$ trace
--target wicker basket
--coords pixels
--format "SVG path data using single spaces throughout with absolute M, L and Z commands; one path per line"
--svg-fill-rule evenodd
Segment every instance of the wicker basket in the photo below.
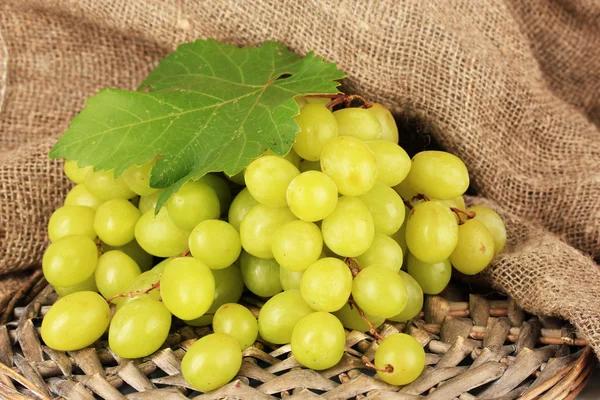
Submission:
M 587 383 L 596 360 L 591 350 L 570 326 L 562 321 L 528 316 L 510 300 L 489 300 L 480 295 L 468 294 L 468 301 L 457 296 L 456 291 L 447 291 L 445 297 L 427 296 L 422 315 L 409 323 L 387 323 L 378 328 L 382 337 L 400 331 L 410 333 L 425 347 L 427 367 L 421 377 L 405 387 L 391 386 L 378 379 L 365 365 L 363 356 L 372 361 L 378 344 L 371 335 L 355 331 L 347 333 L 345 354 L 339 364 L 330 369 L 318 372 L 303 368 L 291 355 L 289 345 L 276 346 L 260 341 L 245 351 L 243 363 L 238 375 L 232 382 L 213 392 L 203 394 L 192 391 L 180 374 L 180 361 L 186 349 L 198 338 L 210 332 L 209 327 L 195 328 L 183 325 L 175 326 L 163 349 L 141 360 L 122 359 L 110 352 L 103 340 L 97 342 L 94 347 L 67 353 L 52 350 L 40 343 L 39 328 L 41 317 L 58 296 L 37 272 L 30 281 L 21 288 L 3 315 L 5 324 L 0 326 L 0 398 L 8 400 L 19 399 L 125 399 L 220 399 L 224 398 L 259 399 L 283 398 L 290 399 L 324 398 L 329 399 L 426 399 L 430 400 L 513 399 L 574 399 Z M 258 313 L 262 301 L 250 297 L 242 300 L 253 312 Z M 19 304 L 28 304 L 24 307 L 14 307 Z

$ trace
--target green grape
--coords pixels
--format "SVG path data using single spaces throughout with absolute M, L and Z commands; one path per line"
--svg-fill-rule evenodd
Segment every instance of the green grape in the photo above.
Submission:
M 64 165 L 64 172 L 67 177 L 73 182 L 77 184 L 83 183 L 87 174 L 92 170 L 92 166 L 82 167 L 84 168 L 78 166 L 76 161 L 66 161 Z
M 146 291 L 159 282 L 162 272 L 152 269 L 137 276 L 121 293 L 130 295 L 113 300 L 112 303 L 116 305 L 118 310 L 133 300 L 140 298 L 150 298 L 158 301 L 160 298 L 160 293 L 158 288 L 154 288 L 146 293 L 141 293 Z M 137 294 L 131 294 L 135 292 Z
M 447 259 L 437 263 L 426 263 L 416 258 L 410 251 L 407 258 L 407 268 L 408 272 L 419 284 L 425 294 L 434 295 L 438 294 L 444 290 L 450 281 L 452 272 L 452 268 L 449 260 Z
M 99 292 L 95 280 L 94 273 L 89 278 L 78 284 L 70 286 L 60 287 L 55 286 L 54 289 L 59 296 L 63 297 L 72 293 L 80 292 L 84 291 Z
M 240 238 L 243 249 L 254 256 L 262 258 L 273 258 L 272 248 L 272 241 L 274 233 L 282 226 L 286 223 L 297 219 L 294 215 L 287 207 L 271 208 L 262 204 L 258 204 L 249 211 L 244 217 L 240 225 Z
M 182 230 L 174 224 L 166 208 L 162 208 L 155 217 L 153 209 L 148 211 L 140 217 L 135 227 L 135 238 L 139 245 L 149 254 L 159 257 L 170 257 L 179 255 L 188 249 L 188 244 L 189 232 Z
M 295 118 L 300 128 L 300 132 L 297 133 L 293 148 L 299 156 L 306 160 L 313 161 L 319 160 L 323 148 L 328 144 L 330 140 L 338 136 L 338 126 L 335 118 L 330 111 L 323 104 L 309 104 L 302 108 L 299 115 Z
M 440 262 L 448 258 L 456 246 L 458 239 L 458 224 L 454 213 L 446 205 L 433 201 L 427 201 L 414 206 L 409 215 L 406 228 L 406 240 L 409 251 L 414 254 L 416 258 L 431 264 Z
M 95 211 L 89 207 L 72 205 L 73 206 L 64 206 L 57 209 L 51 216 L 48 223 L 48 234 L 51 242 L 55 242 L 61 238 L 73 235 L 79 235 L 86 236 L 93 240 L 97 237 L 94 228 L 94 219 Z
M 335 366 L 341 359 L 344 353 L 345 341 L 345 332 L 342 324 L 334 315 L 324 312 L 315 312 L 301 318 L 294 327 L 291 339 L 291 347 L 292 353 L 296 360 L 306 367 L 315 370 L 323 370 Z
M 393 143 L 397 144 L 399 140 L 398 128 L 395 121 L 393 116 L 387 108 L 382 105 L 378 103 L 372 103 L 371 107 L 366 110 L 376 117 L 380 124 L 382 129 L 380 140 L 386 140 Z
M 101 203 L 102 205 L 102 201 L 95 196 L 82 184 L 78 184 L 70 190 L 65 199 L 64 204 L 66 206 L 84 206 L 96 210 Z
M 333 99 L 329 98 L 315 97 L 307 96 L 303 99 L 305 99 L 306 103 L 311 104 L 319 104 L 325 106 L 329 104 L 332 100 Z
M 321 166 L 320 161 L 314 161 L 302 160 L 299 165 L 299 171 L 302 173 L 309 171 L 316 171 L 321 172 Z
M 197 225 L 192 231 L 189 238 L 189 246 L 192 256 L 201 261 L 212 269 L 221 269 L 226 268 L 234 263 L 241 253 L 241 245 L 240 236 L 237 230 L 227 222 L 218 220 L 205 220 Z
M 103 242 L 101 248 L 105 251 L 116 250 L 120 251 L 132 258 L 139 267 L 142 272 L 150 270 L 153 266 L 153 256 L 144 251 L 140 246 L 135 239 L 130 242 L 124 245 L 120 246 L 112 246 Z
M 322 219 L 331 214 L 337 205 L 338 197 L 338 193 L 336 185 L 326 174 L 316 171 L 309 171 L 301 174 L 294 178 L 288 186 L 286 196 L 287 200 L 287 204 L 292 212 L 300 219 L 305 221 L 314 222 Z
M 215 281 L 211 271 L 203 262 L 191 257 L 181 257 L 173 260 L 167 264 L 160 278 L 160 293 L 163 303 L 172 314 L 181 319 L 188 320 L 198 318 L 204 314 L 209 308 L 214 300 L 215 292 Z
M 247 168 L 245 174 L 245 183 L 252 196 L 260 203 L 273 208 L 286 206 L 286 191 L 291 181 L 299 174 L 299 170 L 290 162 L 278 156 L 263 156 L 253 161 Z
M 54 350 L 65 351 L 72 351 L 84 348 L 92 344 L 102 336 L 109 324 L 110 318 L 110 309 L 107 303 L 99 294 L 89 291 L 81 291 L 64 296 L 52 305 L 42 320 L 41 333 L 42 338 L 46 345 Z
M 413 198 L 419 194 L 410 184 L 408 181 L 408 179 L 404 179 L 404 180 L 394 187 L 394 188 L 404 201 L 410 202 Z
M 364 141 L 371 140 L 376 140 L 381 138 L 382 128 L 376 116 L 366 109 L 358 108 L 345 108 L 333 112 L 338 128 L 338 132 L 340 136 L 352 136 Z
M 216 333 L 224 333 L 230 335 L 236 339 L 239 343 L 241 350 L 244 350 L 252 345 L 256 341 L 258 334 L 258 324 L 256 318 L 249 309 L 241 305 L 233 303 L 229 303 L 221 306 L 215 313 L 213 321 L 213 331 Z
M 449 259 L 452 265 L 459 271 L 467 275 L 473 275 L 480 272 L 489 265 L 494 255 L 494 238 L 485 225 L 481 222 L 474 219 L 470 219 L 458 227 L 458 242 Z
M 135 165 L 126 170 L 123 174 L 123 180 L 130 189 L 140 196 L 147 196 L 155 193 L 158 189 L 150 187 L 149 182 L 152 168 L 156 165 L 156 160 L 152 160 L 140 166 Z
M 283 291 L 294 290 L 300 290 L 301 285 L 301 281 L 304 271 L 291 271 L 285 268 L 281 267 L 280 270 L 280 281 Z
M 293 330 L 298 321 L 305 316 L 315 312 L 304 300 L 299 290 L 290 290 L 275 295 L 264 304 L 259 314 L 258 323 L 260 336 L 265 340 L 274 344 L 285 344 L 290 343 Z
M 389 236 L 393 239 L 399 244 L 402 250 L 404 261 L 406 258 L 407 251 L 406 236 L 406 229 L 408 218 L 410 214 L 410 210 L 405 205 L 405 217 L 404 221 L 399 230 Z
M 430 198 L 441 199 L 451 199 L 461 195 L 466 191 L 469 185 L 469 177 L 467 169 L 461 159 L 450 153 L 439 151 L 424 151 L 415 155 L 412 160 L 412 165 L 409 173 L 407 177 L 408 182 L 417 192 Z
M 122 306 L 115 314 L 112 319 L 109 330 L 109 348 L 120 357 L 127 358 L 139 358 L 147 356 L 153 353 L 161 347 L 167 338 L 171 324 L 171 314 L 163 303 L 148 297 L 139 297 Z
M 107 201 L 100 205 L 95 215 L 93 226 L 98 236 L 103 242 L 113 246 L 122 246 L 134 240 L 136 224 L 140 218 L 141 213 L 135 206 L 125 199 L 115 199 Z
M 219 199 L 214 189 L 205 183 L 198 181 L 190 181 L 183 185 L 168 201 L 166 205 L 170 218 L 176 226 L 185 231 L 190 231 L 199 223 L 208 219 L 218 219 L 221 212 Z
M 405 285 L 402 279 L 398 273 L 384 267 L 375 265 L 362 269 L 353 280 L 352 295 L 354 300 L 361 309 L 367 314 L 381 318 L 390 318 L 400 313 L 405 307 L 407 303 L 407 293 Z
M 366 206 L 373 218 L 375 232 L 381 233 L 385 235 L 390 235 L 394 233 L 400 228 L 404 221 L 405 217 L 405 206 L 401 198 L 392 188 L 388 187 L 381 183 L 377 182 L 371 190 L 358 197 Z
M 470 207 L 467 211 L 476 213 L 474 220 L 479 221 L 485 225 L 494 239 L 494 255 L 499 254 L 503 249 L 506 243 L 506 228 L 500 216 L 493 210 L 487 207 L 480 205 Z M 463 201 L 463 211 L 464 209 L 464 199 Z
M 376 264 L 392 270 L 396 272 L 400 270 L 403 262 L 403 253 L 399 244 L 393 239 L 387 236 L 376 232 L 372 243 L 368 250 L 356 258 L 359 265 L 360 269 Z
M 50 244 L 46 250 L 43 257 L 42 266 L 44 276 L 51 285 L 62 287 L 75 285 L 83 282 L 93 274 L 97 264 L 98 258 L 98 250 L 94 241 L 87 236 L 79 235 L 74 235 L 62 238 Z
M 407 153 L 398 145 L 386 140 L 366 141 L 367 146 L 372 150 L 376 158 L 377 170 L 377 181 L 389 187 L 395 186 L 401 183 L 407 176 L 411 167 L 411 160 Z
M 377 368 L 384 371 L 389 363 L 393 368 L 393 372 L 389 373 L 388 372 L 376 371 L 380 378 L 385 382 L 392 385 L 405 385 L 410 383 L 419 377 L 425 366 L 426 359 L 424 350 L 418 341 L 408 334 L 398 333 L 387 336 L 380 344 L 375 353 L 374 363 Z
M 403 271 L 399 271 L 399 274 L 402 278 L 406 288 L 407 294 L 407 303 L 403 311 L 395 316 L 388 318 L 389 320 L 397 322 L 404 322 L 413 319 L 422 310 L 424 298 L 423 291 L 418 282 L 409 274 Z
M 369 332 L 370 328 L 369 324 L 362 318 L 357 308 L 347 303 L 340 309 L 332 314 L 337 317 L 345 328 L 362 332 Z M 385 322 L 384 318 L 373 317 L 369 315 L 365 314 L 365 316 L 374 327 L 376 328 L 380 326 Z
M 368 146 L 359 139 L 347 136 L 340 136 L 331 140 L 323 150 L 321 156 L 321 170 L 330 177 L 336 185 L 341 194 L 349 196 L 357 196 L 366 192 L 371 189 L 377 180 L 377 168 L 375 156 Z
M 207 174 L 198 180 L 199 181 L 206 184 L 212 188 L 215 192 L 219 200 L 220 206 L 220 211 L 222 214 L 227 212 L 232 201 L 230 188 L 228 183 L 221 177 L 217 175 L 213 174 Z
M 181 365 L 182 374 L 186 381 L 194 388 L 203 392 L 208 392 L 220 388 L 234 378 L 238 372 L 242 364 L 242 353 L 236 339 L 229 335 L 222 333 L 215 333 L 203 337 L 197 340 L 194 344 L 189 347 L 182 360 Z
M 430 200 L 442 203 L 451 208 L 457 208 L 461 210 L 466 210 L 466 207 L 464 199 L 462 195 L 451 199 L 442 200 L 436 199 L 430 199 Z
M 273 236 L 272 243 L 272 252 L 276 261 L 283 267 L 291 271 L 302 271 L 308 268 L 312 264 L 319 259 L 323 246 L 323 239 L 320 229 L 313 223 L 300 220 L 295 220 L 287 223 L 278 229 Z
M 229 180 L 234 183 L 241 186 L 245 186 L 244 173 L 245 175 L 245 167 L 243 170 L 231 176 L 226 175 Z
M 301 283 L 301 294 L 308 305 L 316 311 L 322 311 L 331 312 L 339 310 L 347 302 L 352 290 L 352 274 L 346 264 L 341 260 L 334 258 L 323 258 L 312 264 L 304 273 Z
M 261 155 L 264 156 L 268 156 L 266 155 L 281 157 L 279 158 L 283 158 L 291 163 L 297 168 L 298 168 L 301 160 L 301 158 L 296 152 L 293 148 L 286 154 L 286 155 L 282 157 L 278 155 L 270 149 L 268 149 Z
M 359 198 L 342 196 L 338 199 L 338 203 L 334 211 L 322 221 L 321 227 L 324 241 L 328 248 L 337 254 L 347 257 L 355 257 L 365 252 L 371 246 L 375 233 L 373 219 L 366 205 Z
M 131 190 L 126 184 L 121 176 L 115 179 L 114 177 L 113 170 L 105 171 L 100 171 L 94 172 L 90 170 L 86 175 L 84 182 L 85 186 L 88 190 L 91 193 L 99 199 L 103 201 L 120 198 L 125 199 L 129 199 L 137 195 Z
M 104 298 L 108 299 L 122 292 L 141 274 L 141 270 L 134 260 L 124 253 L 117 250 L 113 250 L 105 253 L 99 257 L 97 266 L 94 274 L 97 287 Z
M 273 259 L 268 259 L 256 257 L 246 252 L 242 252 L 240 260 L 240 267 L 244 283 L 251 292 L 261 297 L 270 297 L 282 291 L 279 273 L 280 267 L 278 263 Z
M 241 222 L 246 214 L 259 203 L 254 199 L 247 188 L 243 188 L 233 200 L 230 206 L 228 214 L 228 222 L 235 228 L 239 231 L 240 229 Z
M 145 214 L 147 212 L 151 210 L 155 210 L 157 202 L 159 197 L 165 190 L 161 189 L 146 196 L 141 196 L 139 199 L 138 209 L 140 210 L 141 214 Z

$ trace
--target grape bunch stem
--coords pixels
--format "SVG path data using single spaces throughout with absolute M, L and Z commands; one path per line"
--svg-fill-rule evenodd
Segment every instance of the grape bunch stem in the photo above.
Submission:
M 471 211 L 466 211 L 455 207 L 451 207 L 450 209 L 458 216 L 459 220 L 459 225 L 464 223 L 463 218 L 462 220 L 461 214 L 466 216 L 468 221 L 468 219 L 470 219 L 475 218 L 476 214 L 475 212 Z
M 152 284 L 149 288 L 130 292 L 118 294 L 106 300 L 109 304 L 110 303 L 116 299 L 118 298 L 127 297 L 131 297 L 142 294 L 146 294 L 155 289 L 159 289 L 160 287 L 160 280 L 158 280 L 158 281 Z
M 360 271 L 360 269 L 358 261 L 354 258 L 350 257 L 345 257 L 344 261 L 349 268 L 353 276 L 356 277 Z
M 386 364 L 385 368 L 383 369 L 377 367 L 372 363 L 370 362 L 366 356 L 362 356 L 362 360 L 364 364 L 365 364 L 367 368 L 372 369 L 379 372 L 388 373 L 393 373 L 394 371 L 394 367 L 390 364 Z
M 357 304 L 353 299 L 351 296 L 348 301 L 348 305 L 349 304 L 351 308 L 355 307 L 359 313 L 362 319 L 367 323 L 370 328 L 369 333 L 374 336 L 377 341 L 383 341 L 384 339 L 379 333 L 374 326 L 369 320 L 366 316 L 364 312 Z

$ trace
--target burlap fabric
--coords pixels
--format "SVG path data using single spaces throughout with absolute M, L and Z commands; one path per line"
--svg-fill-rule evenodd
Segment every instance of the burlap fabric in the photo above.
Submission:
M 477 193 L 501 206 L 509 228 L 510 246 L 484 275 L 492 284 L 515 298 L 527 311 L 569 318 L 600 354 L 600 272 L 591 257 L 600 257 L 600 85 L 600 4 L 595 1 L 506 0 L 450 1 L 445 0 L 325 1 L 287 2 L 272 0 L 253 2 L 226 0 L 194 1 L 128 0 L 4 0 L 0 5 L 0 57 L 1 94 L 5 90 L 0 121 L 0 273 L 16 272 L 40 261 L 46 241 L 45 227 L 52 210 L 59 206 L 69 186 L 61 174 L 59 162 L 46 159 L 49 148 L 82 106 L 86 97 L 105 87 L 135 88 L 160 59 L 180 42 L 209 37 L 232 43 L 257 45 L 268 39 L 279 40 L 300 54 L 312 50 L 335 62 L 349 75 L 345 87 L 389 106 L 401 118 L 416 118 L 444 147 L 466 161 Z

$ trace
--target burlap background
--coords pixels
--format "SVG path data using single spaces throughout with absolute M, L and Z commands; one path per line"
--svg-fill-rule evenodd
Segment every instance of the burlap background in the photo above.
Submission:
M 86 97 L 105 87 L 134 88 L 161 58 L 181 42 L 208 37 L 233 43 L 257 45 L 268 39 L 279 40 L 300 54 L 312 50 L 336 62 L 349 75 L 345 87 L 388 105 L 401 118 L 418 118 L 444 147 L 463 158 L 472 173 L 472 181 L 479 194 L 501 205 L 508 225 L 511 245 L 485 274 L 492 284 L 515 298 L 529 311 L 569 318 L 600 353 L 600 272 L 590 257 L 600 257 L 600 85 L 600 5 L 597 1 L 533 0 L 424 1 L 420 0 L 282 2 L 275 0 L 252 2 L 228 0 L 193 1 L 129 0 L 4 0 L 0 6 L 0 80 L 5 93 L 0 120 L 0 274 L 18 271 L 40 261 L 45 244 L 45 229 L 48 216 L 61 202 L 69 186 L 59 171 L 59 162 L 46 159 L 49 148 L 83 105 Z

